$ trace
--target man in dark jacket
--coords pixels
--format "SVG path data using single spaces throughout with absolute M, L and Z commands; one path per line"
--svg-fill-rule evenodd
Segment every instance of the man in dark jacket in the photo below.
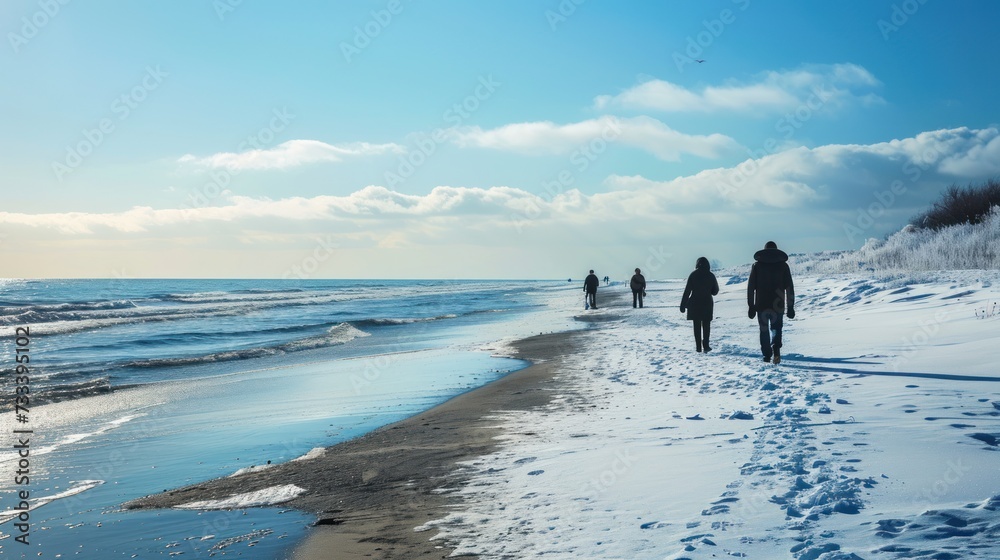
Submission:
M 749 309 L 748 316 L 752 319 L 756 316 L 759 324 L 761 349 L 764 361 L 776 364 L 780 363 L 781 334 L 783 315 L 787 308 L 787 314 L 790 319 L 794 319 L 794 289 L 789 267 L 787 263 L 788 255 L 777 248 L 776 242 L 768 241 L 764 249 L 755 253 L 754 258 L 756 262 L 753 264 L 749 278 L 747 296 Z
M 590 270 L 588 275 L 585 280 L 583 289 L 587 296 L 590 308 L 597 309 L 596 302 L 596 297 L 597 289 L 600 283 L 599 278 L 595 275 L 593 270 Z
M 639 268 L 635 268 L 635 273 L 631 278 L 630 283 L 630 287 L 632 291 L 633 299 L 633 308 L 643 308 L 643 298 L 645 294 L 646 281 Z

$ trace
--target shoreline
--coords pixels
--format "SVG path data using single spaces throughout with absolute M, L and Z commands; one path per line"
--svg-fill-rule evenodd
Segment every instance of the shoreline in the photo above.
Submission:
M 417 556 L 446 557 L 453 551 L 431 538 L 432 534 L 414 531 L 415 527 L 446 515 L 448 505 L 454 502 L 447 491 L 461 481 L 455 478 L 456 463 L 491 453 L 501 431 L 489 417 L 494 411 L 525 410 L 546 404 L 559 387 L 554 377 L 562 357 L 575 349 L 575 340 L 582 331 L 567 331 L 533 336 L 512 343 L 518 358 L 532 362 L 529 366 L 457 396 L 426 411 L 325 449 L 327 453 L 312 460 L 287 462 L 266 470 L 211 480 L 133 500 L 122 505 L 127 509 L 168 508 L 193 501 L 212 500 L 280 485 L 294 484 L 308 490 L 303 495 L 279 505 L 315 514 L 318 519 L 292 553 L 291 559 L 306 560 L 329 558 L 334 550 L 337 558 L 412 558 Z M 614 319 L 612 316 L 584 317 L 589 322 Z

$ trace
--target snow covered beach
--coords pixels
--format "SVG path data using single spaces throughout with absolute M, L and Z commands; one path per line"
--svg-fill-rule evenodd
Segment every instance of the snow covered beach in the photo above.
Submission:
M 724 557 L 823 559 L 848 558 L 1000 558 L 1000 455 L 1000 378 L 992 359 L 1000 318 L 991 311 L 1000 297 L 997 272 L 966 271 L 869 280 L 859 276 L 797 277 L 799 318 L 786 323 L 784 362 L 778 366 L 762 363 L 756 348 L 756 324 L 745 318 L 745 282 L 733 277 L 717 298 L 714 352 L 697 355 L 688 324 L 677 309 L 682 283 L 651 284 L 647 310 L 604 309 L 592 313 L 621 314 L 605 327 L 582 334 L 582 352 L 566 356 L 560 368 L 566 387 L 548 406 L 525 414 L 498 414 L 495 418 L 505 431 L 499 451 L 464 464 L 459 474 L 464 483 L 453 489 L 461 501 L 448 516 L 419 527 L 429 536 L 456 545 L 456 554 L 476 554 L 483 558 L 701 558 Z
M 961 271 L 867 278 L 861 275 L 796 275 L 799 316 L 786 324 L 784 361 L 777 366 L 760 362 L 755 322 L 745 318 L 745 277 L 720 277 L 712 353 L 696 354 L 688 320 L 677 310 L 682 281 L 651 282 L 645 310 L 630 309 L 621 287 L 602 288 L 602 309 L 583 311 L 576 289 L 553 294 L 555 308 L 592 326 L 571 336 L 535 337 L 542 346 L 519 354 L 544 361 L 545 375 L 518 377 L 538 367 L 515 373 L 422 414 L 334 448 L 312 461 L 207 483 L 152 498 L 145 506 L 182 505 L 196 496 L 218 499 L 291 483 L 305 491 L 286 505 L 320 513 L 327 522 L 299 549 L 297 558 L 321 558 L 332 550 L 396 559 L 424 553 L 489 558 L 786 558 L 818 560 L 853 558 L 994 558 L 999 556 L 1000 504 L 997 445 L 1000 434 L 1000 378 L 990 360 L 999 320 L 992 305 L 1000 300 L 998 271 Z M 496 344 L 497 355 L 517 354 L 518 345 Z M 526 394 L 533 398 L 513 405 L 507 400 Z

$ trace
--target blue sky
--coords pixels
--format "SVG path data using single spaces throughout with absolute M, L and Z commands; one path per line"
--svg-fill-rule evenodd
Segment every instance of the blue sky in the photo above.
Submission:
M 791 252 L 849 249 L 898 229 L 951 183 L 966 184 L 998 175 L 1000 161 L 993 31 L 1000 18 L 1000 5 L 983 0 L 951 4 L 938 0 L 819 2 L 732 0 L 671 2 L 547 1 L 412 1 L 278 2 L 223 0 L 160 2 L 7 1 L 1 6 L 0 159 L 4 173 L 0 233 L 12 276 L 103 277 L 578 277 L 590 267 L 616 278 L 640 265 L 654 278 L 682 276 L 702 254 L 727 265 L 743 263 L 769 238 Z

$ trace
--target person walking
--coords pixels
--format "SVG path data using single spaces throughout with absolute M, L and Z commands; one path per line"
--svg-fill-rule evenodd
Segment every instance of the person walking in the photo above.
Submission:
M 711 352 L 710 341 L 710 327 L 714 314 L 714 302 L 713 297 L 719 293 L 719 286 L 716 277 L 710 270 L 710 264 L 707 258 L 701 257 L 696 260 L 695 270 L 689 275 L 682 297 L 680 308 L 681 313 L 687 312 L 687 319 L 693 322 L 694 337 L 696 344 L 696 352 Z
M 590 270 L 588 275 L 585 280 L 583 289 L 585 293 L 590 308 L 597 309 L 596 298 L 597 289 L 600 283 L 599 278 L 595 275 L 593 270 Z
M 749 308 L 748 315 L 751 320 L 756 316 L 759 325 L 761 350 L 764 362 L 780 363 L 780 351 L 782 343 L 783 314 L 787 311 L 788 319 L 795 319 L 793 282 L 787 262 L 789 255 L 778 249 L 775 242 L 767 241 L 764 249 L 756 252 L 748 281 L 747 299 Z
M 643 298 L 645 294 L 646 281 L 639 268 L 635 268 L 635 273 L 630 280 L 630 287 L 632 291 L 633 299 L 633 308 L 643 308 Z

